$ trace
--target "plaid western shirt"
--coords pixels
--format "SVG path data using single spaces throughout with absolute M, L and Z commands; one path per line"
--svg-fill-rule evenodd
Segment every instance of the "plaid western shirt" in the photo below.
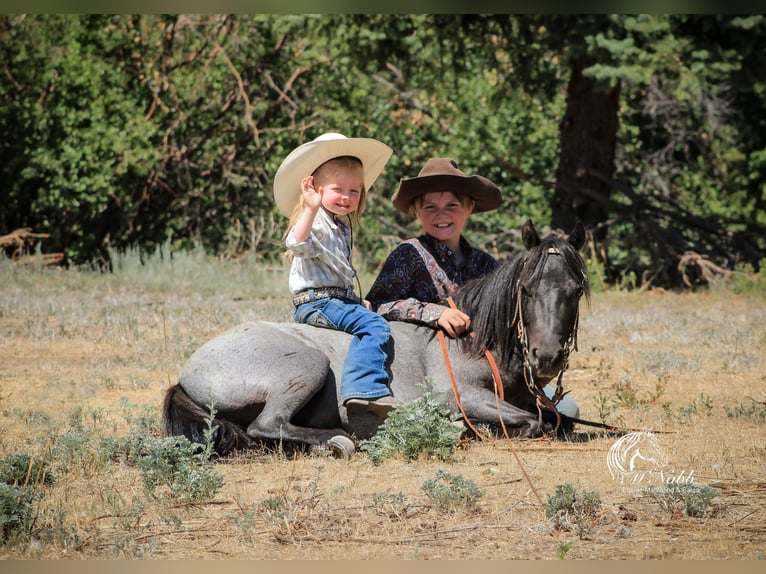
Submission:
M 334 219 L 325 209 L 319 209 L 313 222 L 311 234 L 305 242 L 297 243 L 292 229 L 288 234 L 285 245 L 294 254 L 289 276 L 289 290 L 294 294 L 309 288 L 338 287 L 353 290 L 353 282 L 356 272 L 352 265 L 352 256 L 349 227 Z

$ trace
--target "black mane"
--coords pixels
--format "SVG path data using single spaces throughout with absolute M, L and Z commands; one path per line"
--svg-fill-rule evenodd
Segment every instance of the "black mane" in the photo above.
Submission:
M 579 254 L 564 237 L 550 236 L 503 263 L 492 273 L 466 283 L 454 298 L 456 306 L 471 317 L 471 325 L 475 336 L 466 336 L 461 339 L 463 351 L 475 358 L 482 356 L 485 347 L 498 355 L 498 364 L 505 368 L 510 367 L 517 342 L 516 315 L 519 283 L 532 286 L 535 291 L 543 277 L 542 272 L 548 257 L 555 253 L 563 257 L 568 270 L 583 289 L 586 299 L 590 297 L 588 277 L 585 265 Z

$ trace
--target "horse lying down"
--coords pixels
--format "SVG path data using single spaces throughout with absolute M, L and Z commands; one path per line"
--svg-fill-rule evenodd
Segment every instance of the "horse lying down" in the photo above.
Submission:
M 535 438 L 556 428 L 570 431 L 579 413 L 575 402 L 566 395 L 555 409 L 550 401 L 554 380 L 558 391 L 576 335 L 581 297 L 590 295 L 586 268 L 578 252 L 585 239 L 584 227 L 579 222 L 567 238 L 551 236 L 541 240 L 530 221 L 522 228 L 525 250 L 499 266 L 494 272 L 465 284 L 453 302 L 472 317 L 473 336 L 445 340 L 448 362 L 435 329 L 404 322 L 391 322 L 393 353 L 390 365 L 392 394 L 408 403 L 424 393 L 426 381 L 430 381 L 434 394 L 455 412 L 460 410 L 453 391 L 453 377 L 464 415 L 473 425 L 504 426 L 514 437 Z M 204 432 L 208 427 L 211 405 L 215 411 L 214 450 L 220 455 L 260 442 L 279 441 L 321 448 L 329 445 L 346 456 L 355 449 L 353 439 L 369 438 L 382 422 L 370 414 L 351 414 L 340 404 L 339 379 L 351 336 L 345 333 L 296 323 L 252 322 L 241 324 L 213 338 L 194 352 L 183 367 L 177 383 L 167 390 L 163 407 L 163 422 L 167 435 L 183 435 L 193 442 L 205 442 Z M 503 400 L 497 400 L 492 368 L 483 351 L 488 348 L 500 372 Z

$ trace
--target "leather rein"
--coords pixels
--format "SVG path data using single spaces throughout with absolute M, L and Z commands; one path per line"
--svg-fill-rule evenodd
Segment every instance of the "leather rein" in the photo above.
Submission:
M 522 288 L 519 280 L 516 287 L 516 295 L 517 303 L 514 315 L 514 321 L 517 331 L 517 337 L 521 345 L 524 377 L 527 388 L 535 398 L 538 411 L 538 421 L 542 427 L 542 407 L 547 407 L 555 413 L 557 421 L 553 433 L 561 427 L 561 416 L 556 406 L 569 391 L 564 392 L 562 383 L 564 371 L 568 368 L 570 348 L 577 350 L 577 333 L 579 322 L 579 306 L 572 329 L 564 345 L 564 358 L 562 367 L 558 374 L 555 394 L 553 398 L 549 399 L 542 389 L 535 384 L 533 370 L 529 360 L 529 340 L 524 321 L 522 306 Z M 459 392 L 449 356 L 445 336 L 443 330 L 439 328 L 438 333 L 445 362 L 451 381 L 455 401 L 467 425 L 482 441 L 487 439 L 474 426 L 465 412 L 460 399 Z M 504 392 L 501 376 L 495 360 L 488 348 L 484 347 L 483 351 L 490 365 L 492 372 L 498 417 L 501 426 L 505 437 L 510 438 L 503 420 L 499 402 L 504 400 Z M 560 255 L 560 250 L 556 247 L 550 247 L 547 253 Z M 452 309 L 457 309 L 452 297 L 447 297 L 447 301 Z M 471 329 L 470 335 L 475 338 L 475 332 Z M 588 422 L 573 418 L 577 422 Z
M 569 355 L 572 348 L 577 351 L 577 335 L 579 324 L 579 307 L 570 333 L 564 345 L 564 359 L 557 377 L 556 391 L 552 399 L 548 398 L 542 389 L 535 384 L 532 367 L 529 360 L 529 340 L 524 324 L 522 306 L 522 292 L 520 282 L 517 282 L 516 291 L 517 303 L 513 321 L 517 331 L 517 336 L 521 345 L 524 377 L 527 388 L 535 398 L 538 411 L 538 421 L 542 426 L 542 408 L 547 407 L 555 413 L 557 421 L 554 433 L 561 426 L 561 415 L 556 406 L 569 391 L 563 391 L 562 381 L 564 372 L 567 371 Z M 445 362 L 451 381 L 455 401 L 466 423 L 480 440 L 487 440 L 474 426 L 465 412 L 460 399 L 459 392 L 449 356 L 443 329 L 439 329 L 438 333 Z M 492 371 L 498 418 L 505 437 L 510 438 L 502 418 L 500 403 L 504 398 L 503 386 L 499 370 L 489 349 L 484 346 L 483 351 L 490 365 Z M 623 432 L 639 431 L 646 429 L 628 428 L 567 416 L 569 421 L 587 426 Z M 561 255 L 558 247 L 550 247 L 547 253 Z M 452 308 L 457 309 L 452 297 L 447 297 L 447 301 Z M 654 430 L 655 433 L 672 433 L 676 431 Z M 475 338 L 475 334 L 471 329 L 470 335 Z

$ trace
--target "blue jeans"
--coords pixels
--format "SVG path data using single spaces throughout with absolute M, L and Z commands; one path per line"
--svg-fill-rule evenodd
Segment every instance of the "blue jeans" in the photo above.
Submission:
M 297 307 L 294 312 L 294 321 L 301 323 L 343 331 L 353 335 L 346 357 L 341 378 L 341 397 L 342 403 L 352 398 L 374 399 L 391 394 L 388 385 L 391 378 L 387 369 L 391 347 L 391 339 L 388 321 L 376 313 L 367 309 L 352 299 L 324 298 L 305 303 Z

